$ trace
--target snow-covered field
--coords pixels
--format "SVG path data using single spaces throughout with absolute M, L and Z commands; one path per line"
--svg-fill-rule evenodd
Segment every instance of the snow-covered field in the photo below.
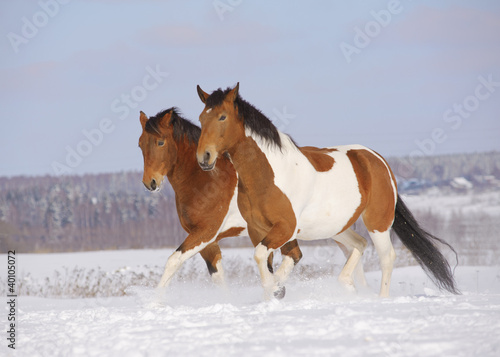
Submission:
M 456 278 L 463 295 L 455 296 L 438 292 L 419 267 L 415 266 L 396 269 L 393 275 L 392 298 L 380 299 L 376 297 L 381 272 L 374 271 L 367 274 L 370 289 L 352 293 L 347 292 L 335 281 L 343 261 L 342 254 L 332 244 L 325 247 L 303 247 L 304 257 L 288 282 L 286 298 L 281 301 L 264 301 L 251 249 L 223 249 L 223 256 L 228 288 L 221 289 L 212 285 L 203 262 L 198 256 L 187 262 L 157 305 L 154 288 L 166 259 L 173 249 L 53 254 L 20 254 L 17 261 L 17 278 L 21 288 L 21 295 L 17 300 L 17 331 L 15 352 L 7 348 L 7 309 L 1 316 L 4 333 L 0 356 L 297 356 L 500 356 L 500 267 L 457 267 Z M 6 297 L 6 271 L 1 271 L 0 292 Z M 6 262 L 6 255 L 1 255 L 0 260 Z

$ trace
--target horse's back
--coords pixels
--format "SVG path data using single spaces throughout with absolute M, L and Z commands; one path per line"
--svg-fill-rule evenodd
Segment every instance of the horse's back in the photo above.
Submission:
M 290 178 L 291 173 L 285 171 L 283 175 L 275 171 L 276 182 L 281 183 L 282 189 L 289 198 L 298 218 L 299 238 L 304 239 L 320 239 L 333 236 L 347 229 L 363 214 L 364 219 L 368 221 L 368 228 L 373 230 L 392 223 L 391 218 L 386 218 L 394 209 L 396 195 L 392 172 L 382 157 L 368 148 L 360 145 L 346 145 L 326 148 L 305 147 L 299 150 L 303 155 L 303 159 L 294 154 L 295 163 L 291 165 L 295 178 Z

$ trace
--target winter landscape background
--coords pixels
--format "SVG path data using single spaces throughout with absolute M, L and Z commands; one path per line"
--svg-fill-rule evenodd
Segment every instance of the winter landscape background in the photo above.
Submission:
M 439 292 L 398 240 L 394 239 L 397 257 L 390 298 L 381 300 L 376 295 L 380 282 L 379 260 L 370 244 L 363 258 L 369 287 L 358 286 L 357 293 L 347 292 L 336 281 L 345 259 L 332 240 L 301 245 L 304 255 L 287 284 L 287 295 L 283 301 L 264 301 L 258 273 L 247 238 L 229 238 L 223 241 L 223 264 L 227 286 L 222 288 L 213 285 L 202 259 L 196 256 L 184 264 L 167 290 L 162 292 L 154 290 L 168 257 L 186 235 L 179 226 L 172 192 L 168 185 L 159 193 L 145 192 L 139 172 L 60 177 L 17 177 L 0 179 L 0 199 L 2 260 L 7 261 L 6 250 L 16 249 L 18 340 L 15 353 L 4 345 L 2 349 L 8 356 L 168 356 L 172 355 L 207 356 L 217 354 L 258 356 L 321 355 L 374 356 L 469 356 L 473 355 L 496 356 L 500 350 L 500 269 L 498 233 L 500 226 L 500 153 L 488 153 L 419 158 L 411 177 L 399 177 L 399 187 L 409 207 L 428 230 L 452 244 L 459 254 L 458 266 L 453 254 L 445 249 L 462 295 L 455 296 Z M 408 172 L 409 157 L 389 159 L 396 172 Z M 0 273 L 0 294 L 8 296 L 6 271 Z M 354 228 L 366 236 L 359 221 Z M 275 264 L 281 261 L 278 253 Z
M 117 173 L 76 176 L 56 176 L 0 178 L 0 219 L 1 253 L 13 248 L 25 253 L 84 251 L 92 250 L 178 247 L 186 235 L 178 221 L 173 192 L 168 183 L 159 194 L 151 194 L 142 185 L 142 173 L 138 172 Z M 449 242 L 459 251 L 463 264 L 499 264 L 500 260 L 495 252 L 500 251 L 500 242 L 496 238 L 500 229 L 500 152 L 409 158 L 393 158 L 388 161 L 399 179 L 399 190 L 413 206 L 415 215 L 429 231 Z M 222 241 L 223 246 L 249 246 L 249 240 L 244 238 L 233 238 Z M 357 224 L 356 228 L 369 239 L 361 224 Z
M 0 118 L 0 267 L 0 293 L 8 300 L 0 317 L 0 356 L 339 356 L 500 356 L 500 246 L 500 119 L 500 2 L 452 0 L 338 2 L 213 0 L 205 2 L 124 0 L 0 1 Z M 437 290 L 394 236 L 397 258 L 389 300 L 376 298 L 380 282 L 379 264 L 370 244 L 362 258 L 369 286 L 350 294 L 335 281 L 345 259 L 332 240 L 301 245 L 305 256 L 290 276 L 284 301 L 264 301 L 252 250 L 246 237 L 221 241 L 227 288 L 215 288 L 199 255 L 185 263 L 166 292 L 154 290 L 166 260 L 185 237 L 174 209 L 173 193 L 167 184 L 159 194 L 147 193 L 141 184 L 142 156 L 136 142 L 140 134 L 139 110 L 150 116 L 175 105 L 194 122 L 203 108 L 196 94 L 196 84 L 208 92 L 240 82 L 240 94 L 270 118 L 280 130 L 290 134 L 299 145 L 327 146 L 360 143 L 375 150 L 388 159 L 398 179 L 400 192 L 423 226 L 455 247 L 459 255 L 458 266 L 450 250 L 443 250 L 453 267 L 461 295 L 453 296 Z M 16 319 L 16 351 L 8 348 L 8 318 L 13 309 Z M 16 250 L 15 285 L 8 286 L 7 250 Z M 9 306 L 11 287 L 18 296 L 15 308 Z M 356 223 L 354 228 L 365 235 L 362 224 Z

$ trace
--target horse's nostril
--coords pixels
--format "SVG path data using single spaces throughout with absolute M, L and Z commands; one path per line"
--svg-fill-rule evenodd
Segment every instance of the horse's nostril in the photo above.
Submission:
M 210 159 L 210 152 L 206 151 L 204 154 L 203 160 L 204 158 L 204 163 L 208 163 Z
M 154 179 L 152 179 L 151 184 L 151 188 L 152 190 L 156 190 L 157 186 L 156 180 Z

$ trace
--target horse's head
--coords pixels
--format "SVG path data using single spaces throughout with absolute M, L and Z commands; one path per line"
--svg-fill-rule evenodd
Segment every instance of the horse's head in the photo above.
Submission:
M 140 122 L 143 130 L 139 140 L 139 147 L 141 148 L 144 160 L 144 166 L 143 183 L 148 190 L 152 191 L 156 191 L 160 189 L 164 177 L 167 173 L 167 166 L 170 156 L 175 155 L 175 146 L 172 135 L 173 129 L 170 123 L 172 110 L 167 110 L 150 119 L 142 112 L 140 114 Z
M 206 93 L 198 86 L 197 88 L 200 99 L 206 105 L 200 116 L 202 132 L 198 143 L 197 154 L 197 159 L 201 168 L 206 171 L 212 170 L 215 166 L 218 156 L 224 153 L 236 144 L 244 135 L 245 130 L 243 123 L 239 118 L 238 108 L 235 102 L 238 97 L 239 82 L 233 89 L 229 89 L 225 91 L 219 90 L 215 91 L 210 95 Z

